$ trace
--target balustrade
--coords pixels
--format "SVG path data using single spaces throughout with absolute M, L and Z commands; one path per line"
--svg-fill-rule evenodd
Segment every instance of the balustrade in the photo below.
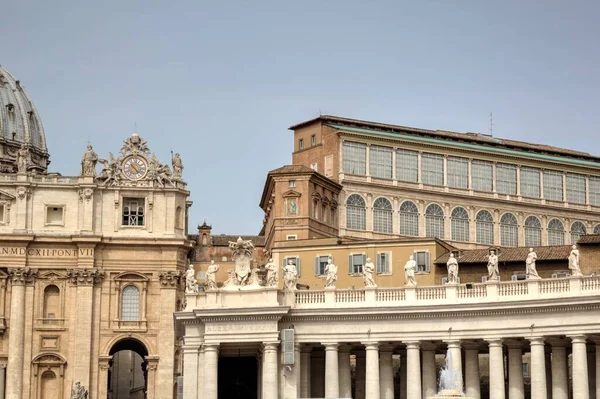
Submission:
M 398 288 L 389 289 L 382 288 L 377 290 L 376 300 L 379 302 L 398 302 L 405 301 L 406 297 L 404 289 Z
M 513 296 L 528 295 L 528 282 L 505 282 L 507 283 L 502 283 L 498 285 L 498 296 Z
M 335 293 L 335 303 L 365 302 L 365 290 L 337 290 Z
M 416 292 L 417 300 L 431 300 L 446 299 L 446 286 L 431 286 L 427 287 L 417 288 Z
M 549 280 L 540 280 L 539 287 L 540 294 L 549 294 L 554 293 L 569 292 L 570 288 L 569 280 L 565 279 L 553 279 Z

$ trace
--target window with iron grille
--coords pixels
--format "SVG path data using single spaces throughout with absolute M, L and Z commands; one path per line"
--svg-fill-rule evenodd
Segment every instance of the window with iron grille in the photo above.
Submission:
M 373 215 L 374 231 L 382 233 L 392 233 L 392 206 L 389 200 L 383 197 L 379 197 L 374 201 L 373 206 Z
M 566 188 L 567 202 L 571 203 L 580 204 L 586 204 L 586 181 L 585 176 L 577 174 L 566 173 Z
M 418 152 L 414 151 L 400 149 L 396 151 L 396 179 L 400 181 L 413 182 L 418 182 Z
M 372 145 L 370 148 L 369 160 L 370 166 L 370 175 L 374 177 L 388 179 L 392 179 L 392 148 L 382 146 Z
M 513 195 L 517 195 L 517 169 L 515 165 L 504 164 L 498 163 L 496 166 L 496 191 L 501 194 Z
M 363 271 L 363 267 L 366 262 L 366 255 L 364 254 L 350 254 L 349 257 L 349 273 L 352 274 L 361 274 Z
M 443 164 L 443 156 L 441 155 L 424 153 L 422 156 L 421 175 L 422 173 L 422 183 L 432 185 L 443 186 L 443 177 L 444 173 Z
M 575 221 L 571 226 L 571 244 L 576 244 L 581 236 L 586 234 L 586 229 L 585 225 L 581 222 L 579 221 Z
M 413 254 L 414 259 L 416 262 L 417 266 L 416 268 L 416 272 L 430 272 L 430 255 L 429 251 L 415 251 Z
M 536 216 L 530 216 L 526 218 L 524 225 L 524 230 L 525 246 L 529 247 L 532 246 L 541 246 L 541 222 Z
M 556 219 L 551 219 L 548 224 L 548 245 L 553 246 L 564 245 L 564 233 L 565 233 L 563 224 L 560 220 Z
M 125 226 L 144 226 L 144 214 L 145 200 L 142 198 L 124 198 L 123 203 L 122 224 Z
M 343 169 L 344 173 L 356 175 L 366 175 L 366 144 L 348 141 L 344 141 L 343 146 Z
M 419 236 L 418 215 L 418 208 L 412 201 L 406 201 L 401 204 L 400 209 L 400 235 Z
M 505 213 L 500 220 L 500 231 L 501 245 L 509 247 L 518 247 L 518 225 L 517 218 L 513 214 L 509 213 Z
M 377 274 L 390 274 L 391 254 L 390 252 L 382 252 L 377 254 L 376 265 L 377 270 Z
M 544 191 L 544 198 L 550 200 L 563 201 L 563 172 L 545 170 L 543 173 Z
M 435 204 L 430 204 L 426 209 L 425 213 L 426 219 L 426 236 L 431 237 L 444 238 L 444 214 L 443 210 L 439 205 Z
M 140 302 L 139 289 L 134 285 L 128 285 L 122 290 L 121 307 L 121 320 L 130 321 L 137 320 L 141 319 L 139 317 Z
M 451 229 L 452 239 L 457 241 L 461 241 L 468 242 L 470 234 L 469 231 L 469 217 L 468 213 L 465 209 L 461 207 L 457 207 L 452 211 L 451 218 Z
M 364 200 L 360 195 L 356 194 L 351 194 L 348 198 L 346 202 L 346 211 L 347 217 L 346 224 L 348 229 L 362 230 L 366 230 L 366 204 Z
M 540 170 L 536 168 L 525 167 L 521 167 L 520 172 L 520 177 L 521 195 L 525 197 L 534 198 L 540 198 Z
M 465 189 L 468 188 L 468 159 L 464 158 L 457 157 L 453 157 L 449 156 L 447 159 L 447 186 L 454 188 L 461 188 Z
M 600 234 L 600 224 L 599 224 L 595 226 L 593 232 L 593 234 Z
M 487 161 L 482 161 L 474 160 L 471 165 L 472 177 L 472 186 L 473 190 L 491 192 L 492 190 L 492 179 L 493 181 L 492 163 Z
M 492 245 L 494 242 L 494 222 L 492 214 L 485 210 L 483 210 L 478 212 L 476 216 L 476 239 L 477 243 L 484 244 Z
M 600 206 L 600 177 L 596 177 L 592 176 L 590 177 L 589 178 L 589 188 L 588 186 L 589 194 L 589 200 L 590 204 L 596 206 Z

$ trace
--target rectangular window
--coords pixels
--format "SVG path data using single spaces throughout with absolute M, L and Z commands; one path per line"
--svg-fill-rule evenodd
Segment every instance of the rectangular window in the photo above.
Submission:
M 543 170 L 543 174 L 544 198 L 550 200 L 559 201 L 563 201 L 563 173 L 558 171 Z
M 589 198 L 590 204 L 596 206 L 600 206 L 600 177 L 591 176 L 590 178 L 589 176 Z
M 296 256 L 297 257 L 284 257 L 282 263 L 282 267 L 286 267 L 284 266 L 288 264 L 288 261 L 291 261 L 296 267 L 297 272 L 297 276 L 300 277 L 301 271 L 301 265 L 300 258 Z
M 443 186 L 443 177 L 444 173 L 443 166 L 443 156 L 441 155 L 424 153 L 422 156 L 422 164 L 421 168 L 422 178 L 422 183 L 432 185 Z
M 492 190 L 493 170 L 492 162 L 475 160 L 472 163 L 472 186 L 473 190 L 478 191 L 491 192 Z
M 316 256 L 315 261 L 315 275 L 317 276 L 321 276 L 325 275 L 325 269 L 328 262 L 328 259 L 331 258 L 333 263 L 333 258 L 330 254 L 325 256 Z
M 311 163 L 310 166 L 310 168 L 314 170 L 314 171 L 318 171 L 318 163 Z
M 356 175 L 366 175 L 366 144 L 346 141 L 343 144 L 343 169 L 344 173 Z
M 370 175 L 374 177 L 388 179 L 392 179 L 392 149 L 388 147 L 373 145 L 370 148 L 369 161 L 370 159 Z
M 396 151 L 396 179 L 400 181 L 413 182 L 418 182 L 418 152 L 414 151 L 400 149 Z
M 577 174 L 568 173 L 566 176 L 567 202 L 571 203 L 580 204 L 585 204 L 586 200 L 586 181 L 585 176 Z
M 46 225 L 64 225 L 64 206 L 54 205 L 46 205 Z
M 496 166 L 496 191 L 501 194 L 513 195 L 517 195 L 517 169 L 515 165 L 504 164 L 498 163 Z
M 464 158 L 454 157 L 449 156 L 447 159 L 447 184 L 449 187 L 467 189 L 468 187 L 468 159 Z
M 536 168 L 525 167 L 521 167 L 520 173 L 520 177 L 521 195 L 525 197 L 534 198 L 540 198 L 540 170 Z
M 363 267 L 366 262 L 366 255 L 362 254 L 353 254 L 349 255 L 349 273 L 352 274 L 361 274 L 363 271 Z
M 415 260 L 417 264 L 417 267 L 416 272 L 430 272 L 430 255 L 429 251 L 415 251 L 413 254 Z
M 313 135 L 311 137 L 311 146 L 315 146 L 316 144 L 316 137 L 317 136 Z
M 122 224 L 125 226 L 144 226 L 145 204 L 145 199 L 141 198 L 124 198 L 123 203 Z
M 2 224 L 6 223 L 6 217 L 5 212 L 6 208 L 4 204 L 3 204 L 1 205 L 0 206 L 0 224 Z
M 303 139 L 299 139 L 299 150 L 303 150 L 304 148 L 304 141 Z
M 294 188 L 296 185 L 296 181 L 294 180 L 289 180 L 289 186 L 290 188 Z
M 376 263 L 377 274 L 390 274 L 391 254 L 390 252 L 383 252 L 377 254 L 377 261 L 376 259 L 377 265 Z
M 297 235 L 286 235 L 286 240 L 297 240 Z

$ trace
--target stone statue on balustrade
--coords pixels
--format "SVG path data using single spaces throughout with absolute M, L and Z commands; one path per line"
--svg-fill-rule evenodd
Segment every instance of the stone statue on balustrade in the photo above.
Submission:
M 206 276 L 206 281 L 207 289 L 212 289 L 210 290 L 218 289 L 216 279 L 216 274 L 220 268 L 219 265 L 215 264 L 214 260 L 211 260 L 211 262 L 207 269 Z
M 271 259 L 270 257 L 268 262 L 265 266 L 266 273 L 265 286 L 269 287 L 273 287 L 277 285 L 278 280 L 277 275 L 277 267 L 272 258 Z
M 325 266 L 326 282 L 326 288 L 335 288 L 336 285 L 338 268 L 335 264 L 332 263 L 332 259 L 328 257 L 327 265 Z
M 30 163 L 30 156 L 29 147 L 28 143 L 23 143 L 20 149 L 18 150 L 17 155 L 17 169 L 18 173 L 26 173 L 28 167 Z
M 87 150 L 84 155 L 81 162 L 81 176 L 88 177 L 96 177 L 96 165 L 98 161 L 98 155 L 94 152 L 91 144 L 87 144 Z
M 458 284 L 458 277 L 459 267 L 458 262 L 453 253 L 450 253 L 449 258 L 447 262 L 447 269 L 448 275 L 447 279 L 447 284 Z
M 536 265 L 537 255 L 533 248 L 529 248 L 529 252 L 525 262 L 526 262 L 526 275 L 528 279 L 540 279 L 540 277 L 536 269 Z
M 237 286 L 245 286 L 253 284 L 251 265 L 253 257 L 254 246 L 250 240 L 244 240 L 240 237 L 234 242 L 229 242 L 229 248 L 232 252 L 232 258 L 235 263 L 233 284 Z
M 365 264 L 363 268 L 363 275 L 365 286 L 366 287 L 376 287 L 375 280 L 374 282 L 374 277 L 375 267 L 370 258 L 367 258 Z
M 498 266 L 498 257 L 495 250 L 491 250 L 490 249 L 488 257 L 487 255 L 488 261 L 487 266 L 488 274 L 487 281 L 499 281 L 500 279 L 499 271 Z
M 183 164 L 179 153 L 175 153 L 174 156 L 172 151 L 171 153 L 172 157 L 172 161 L 173 177 L 176 180 L 181 180 L 182 176 L 183 166 Z
M 70 399 L 88 399 L 88 392 L 86 388 L 85 390 L 85 387 L 81 385 L 80 381 L 75 381 L 74 385 L 73 386 L 71 394 Z
M 569 265 L 568 266 L 571 271 L 571 275 L 574 276 L 580 276 L 582 275 L 579 262 L 580 262 L 579 255 L 579 250 L 578 250 L 576 245 L 573 245 L 570 254 L 568 258 Z
M 188 269 L 186 272 L 185 278 L 186 288 L 186 293 L 194 293 L 198 292 L 198 285 L 197 281 L 195 277 L 195 270 L 193 264 L 189 264 Z
M 284 266 L 283 270 L 284 282 L 284 288 L 288 290 L 296 290 L 297 278 L 297 270 L 295 265 L 292 260 L 288 260 L 288 264 Z
M 417 283 L 415 275 L 417 265 L 415 260 L 414 259 L 413 255 L 411 255 L 406 263 L 404 267 L 405 271 L 405 285 L 408 287 L 416 287 Z

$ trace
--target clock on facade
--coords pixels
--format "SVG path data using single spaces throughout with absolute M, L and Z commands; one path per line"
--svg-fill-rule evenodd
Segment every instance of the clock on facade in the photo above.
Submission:
M 123 172 L 126 177 L 132 180 L 138 180 L 143 178 L 147 174 L 148 166 L 146 160 L 141 157 L 137 156 L 131 156 L 124 160 L 123 165 Z

